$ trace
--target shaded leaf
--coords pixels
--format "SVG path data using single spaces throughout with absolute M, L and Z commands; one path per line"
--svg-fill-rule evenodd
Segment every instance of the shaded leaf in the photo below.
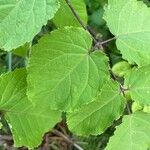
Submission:
M 57 122 L 61 120 L 61 113 L 56 111 L 52 111 L 49 107 L 44 107 L 43 109 L 42 105 L 41 105 L 34 107 L 33 107 L 32 103 L 27 99 L 26 92 L 26 72 L 24 69 L 20 69 L 11 73 L 5 74 L 0 77 L 0 111 L 2 112 L 9 123 L 10 124 L 10 128 L 12 132 L 15 144 L 16 147 L 26 146 L 29 148 L 33 148 L 37 146 L 42 142 L 42 138 L 45 132 L 49 131 Z

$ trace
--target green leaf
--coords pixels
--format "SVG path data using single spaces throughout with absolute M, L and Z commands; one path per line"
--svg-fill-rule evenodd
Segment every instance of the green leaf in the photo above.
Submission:
M 102 89 L 99 93 L 97 97 L 95 97 L 95 101 L 86 105 L 82 107 L 78 110 L 74 112 L 70 113 L 67 114 L 67 123 L 70 130 L 74 133 L 78 135 L 84 136 L 93 135 L 97 135 L 103 133 L 111 124 L 112 126 L 113 121 L 117 119 L 122 115 L 124 108 L 124 99 L 120 92 L 120 88 L 118 84 L 116 82 L 109 80 L 111 81 L 106 82 Z
M 148 150 L 149 147 L 150 149 L 150 114 L 145 114 L 147 113 L 138 112 L 140 113 L 137 113 L 127 116 L 124 117 L 123 122 L 120 126 L 118 126 L 115 132 L 115 134 L 110 140 L 106 149 L 107 150 Z
M 28 69 L 28 95 L 30 100 L 35 103 L 40 103 L 42 99 L 42 101 L 45 106 L 49 105 L 53 109 L 58 109 L 68 111 L 72 110 L 83 104 L 91 102 L 99 90 L 102 86 L 104 81 L 108 79 L 109 75 L 107 58 L 104 54 L 99 51 L 94 52 L 90 54 L 90 50 L 92 45 L 92 39 L 89 33 L 80 28 L 67 27 L 67 28 L 56 30 L 48 35 L 47 35 L 40 40 L 38 44 L 33 47 Z
M 147 7 L 143 2 L 135 0 L 109 0 L 108 2 L 108 6 L 106 9 L 105 15 L 105 19 L 107 22 L 108 27 L 109 27 L 111 32 L 115 35 L 117 39 L 116 43 L 118 48 L 121 52 L 123 54 L 123 58 L 129 61 L 129 63 L 135 63 L 141 66 L 146 64 L 150 64 L 150 51 L 149 47 L 150 39 L 150 19 L 149 21 L 150 15 L 150 8 Z
M 72 26 L 80 27 L 81 26 L 77 19 L 75 17 L 65 0 L 59 0 L 60 2 L 60 8 L 56 14 L 53 20 L 53 21 L 56 25 L 57 27 Z M 88 18 L 87 17 L 86 6 L 83 0 L 70 0 L 70 2 L 77 14 L 84 23 L 86 26 Z
M 25 57 L 26 57 L 30 47 L 30 43 L 28 43 L 24 44 L 24 45 L 17 48 L 12 51 L 13 53 L 14 54 L 18 56 Z
M 41 27 L 47 23 L 47 20 L 52 19 L 59 7 L 58 0 L 6 0 L 1 0 L 0 5 L 0 48 L 9 51 L 18 47 L 28 42 L 32 41 L 33 37 L 40 31 Z
M 5 74 L 0 77 L 0 111 L 2 112 L 9 123 L 10 124 L 10 128 L 12 132 L 15 144 L 16 147 L 26 146 L 30 148 L 33 148 L 39 145 L 42 141 L 42 136 L 43 136 L 45 132 L 49 131 L 57 122 L 61 120 L 61 113 L 59 112 L 50 110 L 48 106 L 43 108 L 41 104 L 40 106 L 33 107 L 31 102 L 27 99 L 26 92 L 26 72 L 24 69 L 20 69 L 11 73 Z
M 129 91 L 131 96 L 131 97 L 134 101 L 139 102 L 141 104 L 146 104 L 150 105 L 150 65 L 142 67 L 141 67 L 137 69 L 133 69 L 125 78 L 125 87 L 130 90 Z

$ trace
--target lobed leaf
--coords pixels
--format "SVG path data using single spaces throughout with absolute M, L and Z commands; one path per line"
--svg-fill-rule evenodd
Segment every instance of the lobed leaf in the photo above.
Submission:
M 53 32 L 41 39 L 37 45 L 33 47 L 29 65 L 28 70 L 28 96 L 30 100 L 34 103 L 41 103 L 41 99 L 44 106 L 51 106 L 52 109 L 57 109 L 61 110 L 70 111 L 77 108 L 81 105 L 91 102 L 95 97 L 99 91 L 103 84 L 105 80 L 107 80 L 109 76 L 107 57 L 102 53 L 98 51 L 93 53 L 90 52 L 92 44 L 92 39 L 89 33 L 80 28 L 67 27 L 67 28 L 57 30 Z
M 149 44 L 150 42 L 150 19 L 149 21 L 150 15 L 150 8 L 147 7 L 143 2 L 135 0 L 127 0 L 129 1 L 123 0 L 108 0 L 108 5 L 105 11 L 105 17 L 104 17 L 111 32 L 115 35 L 117 40 L 116 43 L 118 48 L 121 52 L 123 56 L 123 58 L 129 61 L 129 63 L 135 63 L 139 65 L 140 66 L 142 66 L 146 64 L 150 64 L 150 56 L 149 58 L 150 52 Z
M 127 150 L 146 150 L 150 148 L 150 114 L 142 113 L 143 112 L 140 112 L 127 116 L 124 117 L 123 122 L 122 124 L 118 126 L 113 137 L 111 137 L 107 147 L 106 146 L 106 150 L 122 150 L 120 149 Z

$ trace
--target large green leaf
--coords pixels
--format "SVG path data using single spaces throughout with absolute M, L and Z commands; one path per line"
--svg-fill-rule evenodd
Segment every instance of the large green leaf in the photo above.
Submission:
M 132 0 L 108 0 L 108 6 L 106 9 L 105 15 L 105 19 L 107 22 L 108 27 L 109 27 L 111 32 L 115 35 L 117 39 L 116 43 L 118 48 L 121 52 L 123 54 L 123 58 L 127 59 L 130 63 L 135 63 L 141 66 L 141 65 L 150 64 L 150 49 L 149 45 L 150 41 L 150 19 L 149 21 L 150 15 L 150 8 L 147 7 L 142 1 Z
M 114 120 L 118 119 L 122 114 L 124 109 L 124 99 L 120 92 L 120 88 L 118 84 L 115 82 L 110 80 L 105 84 L 97 97 L 95 97 L 95 101 L 86 105 L 82 107 L 78 110 L 72 113 L 68 113 L 67 116 L 67 123 L 70 130 L 78 135 L 85 136 L 92 134 L 93 135 L 97 135 L 102 133 L 112 124 Z
M 123 122 L 120 126 L 118 126 L 115 132 L 115 134 L 110 140 L 106 149 L 107 150 L 148 150 L 149 147 L 150 149 L 150 114 L 143 113 L 141 112 L 137 113 L 127 116 L 124 117 Z
M 8 51 L 18 47 L 26 43 L 26 42 L 30 42 L 36 34 L 40 31 L 41 27 L 47 23 L 47 20 L 52 18 L 56 12 L 59 6 L 58 1 L 59 0 L 0 0 L 0 48 L 4 49 Z
M 129 90 L 131 97 L 134 101 L 139 102 L 141 104 L 145 104 L 150 105 L 150 65 L 142 67 L 141 67 L 138 69 L 133 69 L 125 78 L 125 87 Z
M 31 102 L 27 99 L 26 92 L 26 72 L 24 69 L 20 69 L 11 73 L 5 74 L 0 77 L 0 111 L 2 112 L 9 123 L 13 136 L 15 144 L 15 146 L 26 146 L 30 148 L 32 148 L 36 146 L 42 142 L 42 136 L 43 136 L 45 132 L 49 131 L 57 122 L 61 120 L 61 113 L 56 111 L 51 111 L 48 106 L 43 108 L 41 104 L 40 106 L 33 107 Z
M 57 30 L 46 36 L 41 39 L 38 44 L 33 47 L 28 69 L 28 95 L 30 100 L 36 103 L 40 103 L 42 99 L 43 105 L 48 105 L 55 109 L 65 110 L 69 111 L 81 105 L 92 101 L 95 97 L 102 86 L 104 81 L 109 77 L 108 66 L 108 60 L 104 54 L 98 51 L 91 53 L 92 39 L 88 32 L 85 31 L 81 28 L 76 28 L 68 27 L 66 28 Z
M 75 17 L 65 0 L 59 0 L 60 2 L 60 8 L 56 14 L 53 20 L 57 27 L 72 26 L 81 26 L 77 19 Z M 83 0 L 70 0 L 71 3 L 75 10 L 77 14 L 80 18 L 85 24 L 86 26 L 87 22 L 87 17 L 86 6 Z

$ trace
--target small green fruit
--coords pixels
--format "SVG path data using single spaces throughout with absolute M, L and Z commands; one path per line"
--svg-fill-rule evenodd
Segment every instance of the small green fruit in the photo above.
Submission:
M 131 67 L 129 63 L 125 61 L 120 61 L 122 62 L 119 62 L 112 67 L 112 70 L 113 74 L 119 77 L 123 77 L 126 73 L 127 75 L 127 72 L 131 70 Z
M 146 105 L 145 105 L 143 109 L 143 112 L 150 113 L 150 106 Z
M 132 112 L 135 112 L 142 109 L 143 107 L 137 102 L 133 102 L 132 107 Z

